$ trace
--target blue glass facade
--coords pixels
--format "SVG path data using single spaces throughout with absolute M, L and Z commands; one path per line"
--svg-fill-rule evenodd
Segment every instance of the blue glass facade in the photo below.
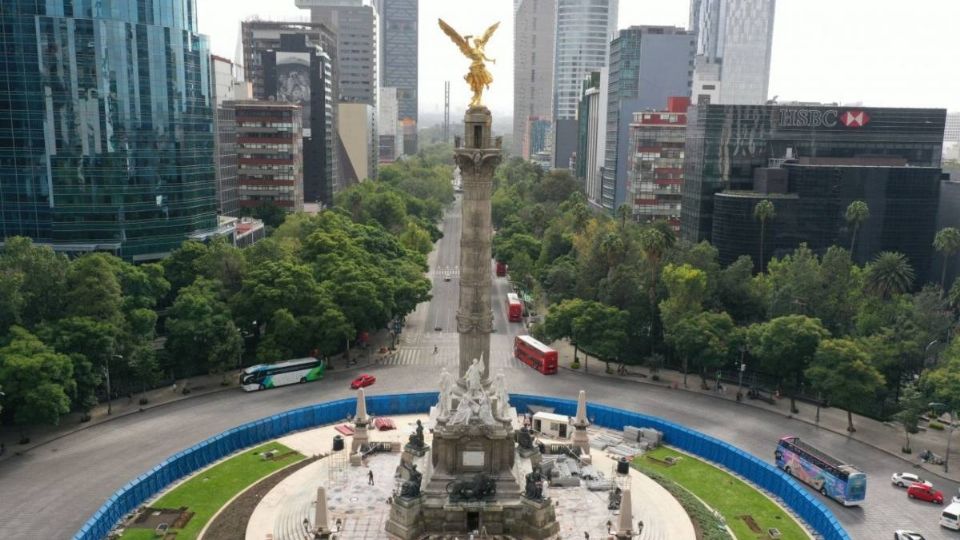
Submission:
M 196 33 L 195 0 L 3 0 L 0 4 L 0 232 L 4 236 L 25 235 L 64 251 L 108 250 L 131 261 L 157 258 L 176 248 L 189 234 L 217 228 L 213 116 L 209 75 L 209 48 L 206 38 Z

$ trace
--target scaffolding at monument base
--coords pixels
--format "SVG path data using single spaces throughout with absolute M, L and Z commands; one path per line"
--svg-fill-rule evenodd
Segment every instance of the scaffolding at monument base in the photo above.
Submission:
M 344 486 L 347 482 L 347 472 L 349 464 L 347 449 L 332 452 L 325 460 L 327 463 L 327 486 Z

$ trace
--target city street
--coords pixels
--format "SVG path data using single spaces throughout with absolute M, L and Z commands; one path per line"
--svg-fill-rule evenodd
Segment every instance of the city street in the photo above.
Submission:
M 238 389 L 200 396 L 120 418 L 75 433 L 0 463 L 0 538 L 68 538 L 110 494 L 169 455 L 238 424 L 305 405 L 351 395 L 348 385 L 356 372 L 332 371 L 321 382 L 247 394 Z M 575 398 L 577 390 L 587 390 L 587 399 L 670 419 L 734 444 L 771 463 L 778 437 L 792 433 L 868 473 L 867 499 L 862 507 L 845 508 L 833 502 L 825 502 L 856 539 L 889 538 L 896 528 L 915 528 L 930 540 L 956 537 L 936 524 L 941 507 L 908 499 L 904 491 L 889 485 L 891 472 L 912 470 L 906 462 L 852 439 L 771 412 L 699 394 L 563 370 L 556 376 L 543 376 L 511 358 L 511 338 L 524 330 L 522 324 L 506 322 L 504 303 L 509 286 L 505 278 L 497 278 L 492 288 L 495 332 L 491 340 L 491 372 L 506 370 L 509 391 Z M 436 389 L 440 366 L 456 372 L 457 340 L 455 318 L 457 308 L 460 216 L 457 203 L 443 221 L 444 237 L 430 258 L 434 300 L 421 306 L 408 317 L 396 355 L 369 370 L 377 376 L 377 383 L 368 389 L 369 395 Z M 935 482 L 948 498 L 957 492 L 957 483 Z

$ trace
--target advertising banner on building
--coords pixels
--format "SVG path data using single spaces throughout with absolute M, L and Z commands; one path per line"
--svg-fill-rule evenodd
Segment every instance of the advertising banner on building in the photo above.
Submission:
M 310 54 L 305 52 L 276 52 L 276 100 L 299 104 L 302 108 L 303 137 L 308 139 L 311 135 L 311 112 L 310 105 L 311 97 L 310 74 Z

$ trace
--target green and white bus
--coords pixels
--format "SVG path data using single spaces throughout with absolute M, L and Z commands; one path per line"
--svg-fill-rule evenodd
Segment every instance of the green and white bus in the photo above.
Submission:
M 322 379 L 325 369 L 325 361 L 312 357 L 307 357 L 274 364 L 259 364 L 244 369 L 240 378 L 240 384 L 245 391 L 251 391 L 267 389 L 291 384 L 302 383 Z

